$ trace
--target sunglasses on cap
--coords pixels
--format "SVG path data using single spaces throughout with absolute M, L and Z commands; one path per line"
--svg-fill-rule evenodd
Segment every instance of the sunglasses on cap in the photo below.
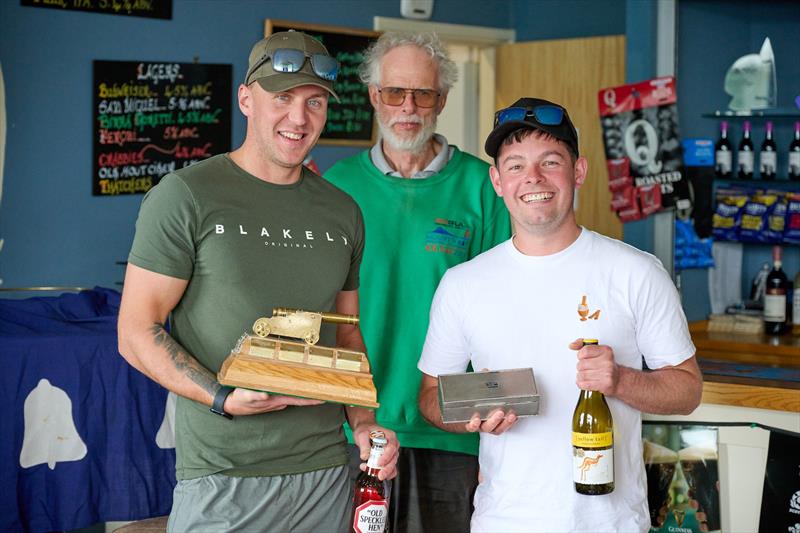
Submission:
M 531 122 L 527 117 L 532 117 L 534 123 L 549 126 L 555 126 L 561 124 L 564 118 L 564 109 L 558 106 L 549 104 L 530 107 L 510 107 L 500 110 L 495 113 L 494 128 L 509 121 L 516 121 Z
M 436 105 L 440 93 L 431 89 L 411 89 L 395 87 L 384 87 L 378 89 L 381 100 L 384 104 L 392 106 L 399 106 L 404 103 L 407 94 L 411 94 L 415 105 L 422 108 L 430 108 Z
M 333 57 L 329 55 L 320 53 L 310 54 L 301 50 L 288 48 L 278 48 L 273 51 L 271 55 L 265 54 L 251 69 L 247 77 L 247 84 L 251 83 L 250 76 L 267 61 L 272 60 L 272 68 L 275 72 L 284 73 L 297 73 L 302 69 L 305 63 L 306 59 L 310 60 L 313 72 L 322 79 L 328 81 L 335 81 L 338 75 L 339 65 L 338 61 Z

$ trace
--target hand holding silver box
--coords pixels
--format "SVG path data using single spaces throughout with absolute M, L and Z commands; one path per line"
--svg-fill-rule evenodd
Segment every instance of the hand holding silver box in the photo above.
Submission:
M 486 420 L 491 412 L 499 408 L 506 411 L 513 410 L 517 416 L 524 417 L 538 414 L 539 404 L 539 397 L 532 368 L 523 368 L 493 371 L 486 371 L 439 375 L 438 382 L 439 404 L 443 422 L 447 423 L 458 422 L 468 422 L 476 412 L 482 420 Z

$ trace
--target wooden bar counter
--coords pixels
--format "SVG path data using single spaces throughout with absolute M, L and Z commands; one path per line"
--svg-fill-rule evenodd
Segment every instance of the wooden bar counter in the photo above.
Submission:
M 759 408 L 800 413 L 800 337 L 789 334 L 778 336 L 707 331 L 707 321 L 691 322 L 689 327 L 697 352 L 697 358 L 704 375 L 703 403 Z

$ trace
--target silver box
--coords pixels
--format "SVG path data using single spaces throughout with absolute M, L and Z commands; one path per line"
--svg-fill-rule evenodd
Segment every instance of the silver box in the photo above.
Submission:
M 520 417 L 536 415 L 539 409 L 539 397 L 532 368 L 523 368 L 495 371 L 488 371 L 442 375 L 438 376 L 438 389 L 441 414 L 443 422 L 467 422 L 476 411 L 484 421 L 495 408 L 511 410 Z

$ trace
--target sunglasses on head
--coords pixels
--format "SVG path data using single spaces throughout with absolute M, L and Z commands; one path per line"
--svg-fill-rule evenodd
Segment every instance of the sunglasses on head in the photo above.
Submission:
M 338 61 L 333 57 L 329 55 L 316 53 L 310 54 L 301 50 L 288 48 L 279 48 L 273 51 L 271 55 L 265 54 L 250 70 L 247 77 L 247 84 L 251 83 L 250 76 L 267 61 L 272 60 L 272 68 L 275 72 L 284 73 L 297 73 L 302 69 L 305 63 L 306 59 L 310 60 L 313 72 L 322 79 L 328 81 L 335 81 L 338 73 L 339 65 Z
M 510 107 L 500 110 L 495 113 L 494 128 L 507 122 L 514 121 L 534 122 L 542 125 L 555 126 L 561 124 L 564 118 L 564 109 L 558 106 L 546 104 L 530 107 Z M 528 117 L 532 117 L 534 121 L 530 121 Z
M 430 108 L 436 105 L 440 93 L 431 89 L 411 89 L 396 87 L 384 87 L 378 89 L 380 96 L 382 102 L 387 105 L 396 106 L 402 105 L 406 98 L 406 94 L 411 94 L 415 105 L 422 108 Z

